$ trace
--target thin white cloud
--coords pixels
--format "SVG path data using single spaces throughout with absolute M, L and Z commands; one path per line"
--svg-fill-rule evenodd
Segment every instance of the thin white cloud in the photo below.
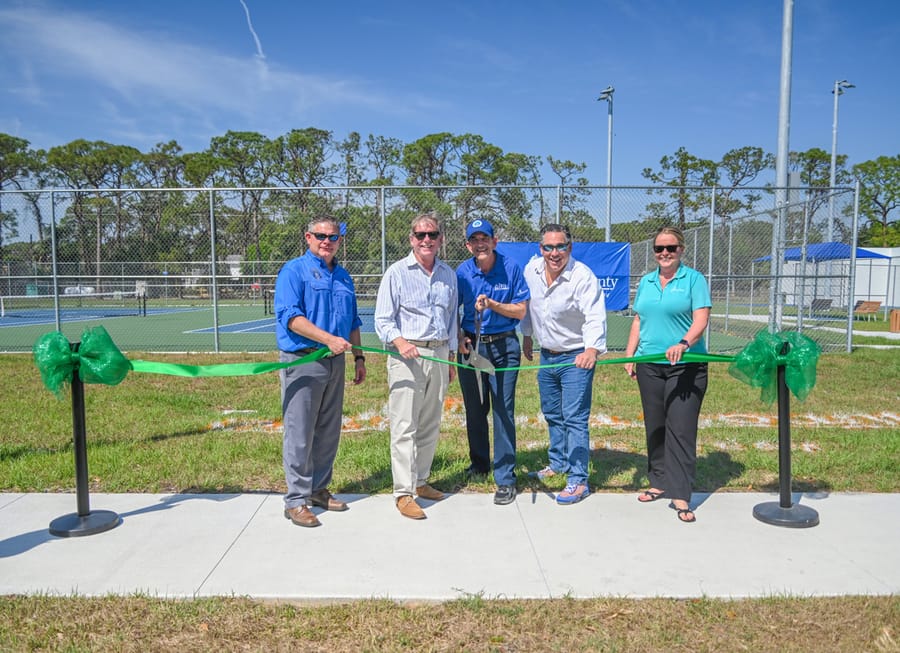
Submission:
M 55 6 L 51 12 L 38 3 L 0 9 L 0 31 L 5 35 L 0 44 L 0 56 L 7 61 L 18 62 L 23 79 L 30 80 L 19 94 L 32 102 L 52 91 L 58 93 L 63 83 L 78 85 L 86 103 L 95 92 L 108 100 L 117 96 L 131 106 L 194 115 L 195 119 L 209 119 L 208 112 L 236 114 L 246 120 L 272 117 L 275 112 L 292 111 L 295 119 L 302 121 L 304 112 L 342 105 L 360 106 L 397 115 L 418 110 L 418 100 L 398 103 L 397 97 L 384 95 L 364 81 L 337 79 L 289 70 L 266 61 L 261 44 L 250 26 L 257 45 L 256 56 L 243 59 L 174 39 L 169 36 L 142 32 L 109 23 L 88 15 L 61 10 Z
M 27 61 L 23 61 L 19 70 L 19 74 L 20 84 L 8 84 L 5 90 L 10 93 L 18 97 L 23 101 L 29 104 L 36 105 L 42 105 L 46 104 L 42 93 L 41 88 L 36 79 L 32 65 Z

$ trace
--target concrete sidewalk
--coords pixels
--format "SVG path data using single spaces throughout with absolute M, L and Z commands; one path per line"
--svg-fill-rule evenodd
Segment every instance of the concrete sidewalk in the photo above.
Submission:
M 680 524 L 665 500 L 639 505 L 634 494 L 599 493 L 574 506 L 556 506 L 551 494 L 525 492 L 510 506 L 494 506 L 490 494 L 456 494 L 439 503 L 423 502 L 429 519 L 419 522 L 400 517 L 389 495 L 340 495 L 352 504 L 346 513 L 319 513 L 323 526 L 311 529 L 298 528 L 284 518 L 280 494 L 179 495 L 95 494 L 90 496 L 90 509 L 116 511 L 123 521 L 116 528 L 90 536 L 60 538 L 49 534 L 49 522 L 77 510 L 74 494 L 0 494 L 0 594 L 123 595 L 138 593 L 161 597 L 240 596 L 302 600 L 385 598 L 400 600 L 448 600 L 472 594 L 486 598 L 625 597 L 754 597 L 778 595 L 813 596 L 900 593 L 900 494 L 796 494 L 793 500 L 818 511 L 821 523 L 817 527 L 799 529 L 770 526 L 752 516 L 755 504 L 779 500 L 777 495 L 761 493 L 694 494 L 697 523 Z

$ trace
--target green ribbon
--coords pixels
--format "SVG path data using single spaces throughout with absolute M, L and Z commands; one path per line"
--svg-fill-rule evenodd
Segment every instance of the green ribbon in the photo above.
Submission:
M 275 371 L 325 358 L 330 355 L 330 350 L 326 348 L 320 348 L 294 361 L 286 362 L 240 363 L 198 366 L 139 360 L 132 361 L 132 367 L 135 372 L 151 373 L 187 377 L 218 377 L 255 375 Z
M 191 377 L 213 377 L 255 375 L 283 369 L 328 357 L 332 354 L 327 347 L 323 347 L 295 361 L 287 362 L 219 364 L 215 365 L 195 366 L 137 360 L 132 362 L 132 369 L 137 372 L 152 373 Z M 419 358 L 449 365 L 471 369 L 476 369 L 470 366 L 441 358 L 426 356 L 420 356 Z M 383 349 L 361 346 L 354 346 L 354 348 L 373 353 L 384 354 L 392 356 L 401 357 L 399 353 Z
M 669 364 L 664 353 L 646 355 L 611 359 L 601 359 L 596 361 L 595 365 L 601 365 L 635 363 L 656 363 Z M 734 357 L 725 355 L 684 353 L 681 360 L 687 363 L 710 362 L 732 362 Z M 505 368 L 496 368 L 496 371 L 507 371 L 520 370 L 543 369 L 572 366 L 575 363 L 557 363 L 555 364 L 522 366 Z
M 131 367 L 131 362 L 118 350 L 105 328 L 100 325 L 84 331 L 81 342 L 76 352 L 62 333 L 57 331 L 45 334 L 38 339 L 33 348 L 33 356 L 46 387 L 59 397 L 65 385 L 70 384 L 76 371 L 83 382 L 116 385 L 124 379 Z
M 329 348 L 321 348 L 292 362 L 236 363 L 199 366 L 138 360 L 130 361 L 119 351 L 104 327 L 98 326 L 84 331 L 76 352 L 62 333 L 53 331 L 40 337 L 33 347 L 34 359 L 46 387 L 58 396 L 76 371 L 83 382 L 118 385 L 130 371 L 189 377 L 218 377 L 262 374 L 318 360 L 330 356 Z M 778 365 L 786 365 L 786 385 L 799 400 L 805 399 L 816 383 L 816 362 L 821 350 L 810 338 L 795 332 L 772 334 L 763 330 L 736 356 L 684 353 L 682 362 L 729 362 L 729 374 L 752 387 L 762 388 L 761 401 L 771 404 L 777 396 L 775 371 Z M 667 363 L 664 353 L 640 356 L 598 360 L 597 365 L 636 363 Z M 495 371 L 523 370 L 569 366 L 574 363 L 499 368 Z M 480 371 L 468 365 L 435 357 L 420 356 L 424 359 L 457 367 Z M 364 351 L 395 356 L 399 353 L 379 348 L 357 347 Z M 780 354 L 787 342 L 787 354 Z
M 779 365 L 785 365 L 785 383 L 794 395 L 801 401 L 807 397 L 816 383 L 816 365 L 821 351 L 818 345 L 810 338 L 797 332 L 770 333 L 762 329 L 756 335 L 754 341 L 750 343 L 735 357 L 728 370 L 730 375 L 752 387 L 761 387 L 761 400 L 769 405 L 777 398 L 777 381 L 776 370 Z M 780 353 L 786 349 L 786 353 Z

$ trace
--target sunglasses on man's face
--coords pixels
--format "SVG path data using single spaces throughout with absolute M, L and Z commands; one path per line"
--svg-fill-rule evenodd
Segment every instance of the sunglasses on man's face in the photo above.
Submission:
M 441 231 L 426 231 L 420 232 L 418 231 L 413 234 L 416 239 L 420 241 L 424 240 L 426 236 L 432 240 L 436 240 L 441 235 Z
M 316 240 L 321 241 L 328 240 L 332 242 L 336 242 L 340 238 L 340 234 L 310 233 Z
M 566 243 L 562 244 L 541 244 L 541 249 L 545 252 L 550 253 L 554 251 L 564 251 L 570 246 Z
M 664 251 L 671 253 L 675 253 L 680 245 L 654 245 L 653 249 L 655 253 L 661 253 Z

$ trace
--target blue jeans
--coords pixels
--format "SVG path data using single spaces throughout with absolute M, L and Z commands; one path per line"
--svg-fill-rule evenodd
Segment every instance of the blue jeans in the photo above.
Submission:
M 590 449 L 588 424 L 592 398 L 592 385 L 595 368 L 583 369 L 572 366 L 543 368 L 538 371 L 537 378 L 540 392 L 541 408 L 549 428 L 549 465 L 553 471 L 568 474 L 568 484 L 587 484 Z M 574 363 L 575 358 L 583 349 L 556 354 L 541 349 L 540 365 L 551 365 L 565 363 Z
M 515 407 L 515 392 L 518 370 L 496 372 L 493 376 L 480 372 L 483 396 L 479 397 L 475 371 L 460 367 L 458 374 L 465 406 L 467 431 L 471 464 L 476 471 L 486 471 L 490 469 L 490 447 L 487 417 L 489 412 L 493 412 L 494 455 L 493 460 L 494 478 L 496 485 L 515 485 L 516 444 Z M 478 353 L 498 368 L 516 367 L 520 366 L 521 350 L 518 338 L 512 335 L 488 344 L 480 343 Z M 460 355 L 459 362 L 465 362 Z

